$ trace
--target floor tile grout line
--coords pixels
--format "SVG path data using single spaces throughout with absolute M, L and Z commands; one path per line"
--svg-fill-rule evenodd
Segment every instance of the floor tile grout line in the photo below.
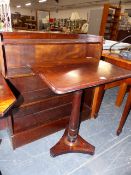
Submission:
M 127 164 L 123 165 L 122 165 L 118 167 L 113 168 L 110 170 L 108 170 L 109 173 L 111 170 L 115 170 L 119 168 L 127 168 Z M 99 175 L 104 175 L 106 173 L 108 172 L 106 172 L 103 174 L 98 174 Z M 129 167 L 131 167 L 130 165 Z
M 123 151 L 124 150 L 120 151 L 118 155 L 117 155 L 113 161 L 111 161 L 111 162 L 107 168 L 102 172 L 102 174 L 108 171 L 109 171 L 109 170 L 112 165 L 120 156 Z M 99 175 L 99 174 L 98 173 L 98 175 Z
M 93 157 L 88 159 L 85 163 L 81 164 L 80 166 L 68 173 L 65 175 L 70 175 L 77 171 L 78 170 L 83 167 L 87 164 L 99 157 L 110 150 L 118 145 L 124 141 L 131 136 L 131 134 L 127 136 L 119 141 L 115 144 L 110 147 L 99 154 Z

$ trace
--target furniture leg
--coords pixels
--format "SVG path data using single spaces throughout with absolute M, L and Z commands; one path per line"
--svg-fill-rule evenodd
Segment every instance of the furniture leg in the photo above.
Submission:
M 127 118 L 131 108 L 131 87 L 127 98 L 126 104 L 122 115 L 122 116 L 120 120 L 119 126 L 117 130 L 117 135 L 119 135 L 122 131 L 122 130 Z
M 125 95 L 127 88 L 127 83 L 122 83 L 120 86 L 120 88 L 118 92 L 117 98 L 115 104 L 115 105 L 119 107 L 121 104 Z
M 98 114 L 102 101 L 104 94 L 105 91 L 104 88 L 106 86 L 102 85 L 101 86 L 95 87 L 93 100 L 92 104 L 92 108 L 90 116 L 92 117 L 90 118 L 96 118 Z
M 74 92 L 74 95 L 72 105 L 72 110 L 71 114 L 68 128 L 66 129 L 64 134 L 60 140 L 55 146 L 50 149 L 50 155 L 54 157 L 61 154 L 72 152 L 76 152 L 87 153 L 93 155 L 95 150 L 95 147 L 87 142 L 80 136 L 78 135 L 79 129 L 79 124 L 80 112 L 81 98 L 82 94 L 82 90 L 81 90 Z

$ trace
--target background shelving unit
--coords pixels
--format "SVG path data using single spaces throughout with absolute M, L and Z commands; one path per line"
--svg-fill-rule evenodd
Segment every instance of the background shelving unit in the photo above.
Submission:
M 22 15 L 18 13 L 14 13 L 16 14 L 11 14 L 12 21 L 12 25 L 13 29 L 24 30 L 36 30 L 37 28 L 37 23 L 35 17 L 36 16 L 32 16 Z
M 119 7 L 113 6 L 109 4 L 105 4 L 104 6 L 102 18 L 101 23 L 99 34 L 99 35 L 104 36 L 105 39 L 116 40 L 117 38 L 118 30 L 119 26 L 119 22 L 121 13 L 121 9 L 119 5 Z

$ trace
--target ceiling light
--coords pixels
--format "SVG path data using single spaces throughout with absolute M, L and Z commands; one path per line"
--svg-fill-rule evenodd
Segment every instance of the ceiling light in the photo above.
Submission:
M 27 3 L 24 5 L 29 6 L 31 5 L 31 3 Z
M 39 3 L 48 1 L 46 0 L 39 0 Z
M 21 8 L 21 5 L 18 5 L 15 7 L 20 8 Z

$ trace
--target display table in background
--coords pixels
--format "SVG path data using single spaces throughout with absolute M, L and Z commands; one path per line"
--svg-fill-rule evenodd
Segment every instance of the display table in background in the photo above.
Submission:
M 102 54 L 104 61 L 108 62 L 123 68 L 131 70 L 131 60 L 130 60 L 127 58 L 118 54 L 112 53 L 111 54 L 109 50 L 103 50 Z
M 111 53 L 110 50 L 110 49 L 113 44 L 117 43 L 119 44 L 114 45 L 112 49 L 111 50 L 113 51 L 125 48 L 130 46 L 130 44 L 126 43 L 118 43 L 119 42 L 109 40 L 105 40 L 105 43 L 103 45 L 103 49 L 108 49 L 102 51 L 102 60 L 103 60 L 110 63 L 126 69 L 131 70 L 131 60 L 128 59 L 128 58 L 115 53 Z M 105 90 L 111 88 L 118 86 L 120 86 L 120 91 L 119 89 L 118 95 L 116 101 L 116 105 L 119 106 L 121 105 L 123 98 L 127 89 L 128 84 L 127 80 L 126 82 L 125 80 L 123 84 L 123 80 L 118 80 L 120 81 L 110 83 L 105 85 L 105 87 L 99 86 L 101 87 L 96 87 L 94 93 L 94 98 L 92 103 L 92 107 L 91 116 L 92 118 L 96 118 L 98 114 L 101 104 L 104 94 Z
M 118 66 L 126 69 L 131 70 L 131 60 L 130 60 L 123 56 L 123 57 L 117 54 L 110 53 L 109 51 L 105 50 L 104 50 L 102 54 L 104 61 L 111 63 Z M 123 82 L 120 82 L 120 89 L 118 93 L 118 95 L 116 101 L 116 105 L 119 106 L 121 105 L 122 101 L 127 90 L 128 84 L 128 80 L 127 80 Z M 116 85 L 115 83 L 114 86 Z

